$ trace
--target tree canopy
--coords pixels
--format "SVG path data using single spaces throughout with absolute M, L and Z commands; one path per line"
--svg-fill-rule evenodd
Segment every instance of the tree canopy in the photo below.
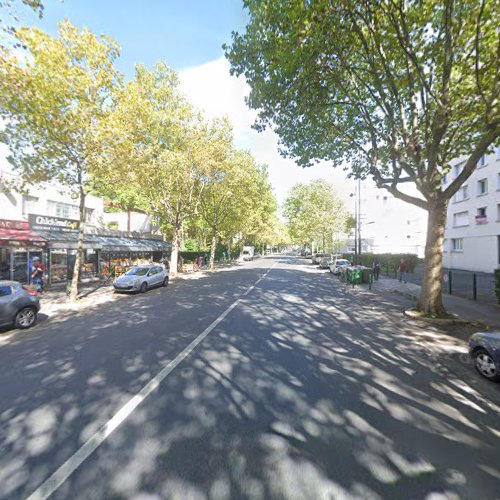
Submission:
M 11 153 L 10 159 L 24 184 L 55 181 L 69 189 L 80 201 L 80 219 L 79 250 L 73 278 L 71 297 L 76 299 L 79 262 L 83 241 L 85 196 L 91 190 L 91 172 L 97 167 L 102 151 L 98 133 L 100 124 L 109 111 L 110 97 L 121 79 L 114 67 L 114 62 L 119 53 L 117 44 L 106 36 L 97 37 L 86 29 L 80 31 L 70 23 L 66 21 L 60 24 L 58 36 L 53 37 L 36 28 L 19 28 L 14 32 L 15 39 L 25 48 L 22 53 L 16 48 L 2 48 L 0 55 L 0 114 L 4 120 L 1 138 L 9 146 Z
M 293 241 L 303 245 L 315 243 L 325 251 L 329 249 L 333 250 L 337 233 L 344 233 L 347 229 L 348 214 L 341 200 L 337 195 L 333 186 L 320 180 L 305 184 L 296 184 L 291 190 L 283 206 L 283 211 L 289 230 L 290 235 Z
M 372 177 L 379 187 L 387 189 L 396 197 L 429 211 L 429 228 L 426 251 L 426 266 L 419 307 L 427 312 L 442 314 L 441 289 L 442 250 L 447 202 L 474 170 L 479 160 L 500 138 L 499 96 L 500 92 L 500 11 L 496 0 L 360 0 L 303 2 L 299 0 L 246 0 L 245 5 L 249 12 L 249 21 L 244 34 L 234 33 L 232 46 L 225 49 L 234 73 L 245 76 L 251 88 L 248 104 L 260 112 L 256 126 L 259 130 L 271 125 L 279 135 L 282 153 L 305 167 L 322 160 L 346 166 L 355 177 Z M 443 178 L 451 169 L 451 160 L 465 156 L 462 172 L 448 184 Z M 418 195 L 405 187 L 410 184 L 416 186 Z

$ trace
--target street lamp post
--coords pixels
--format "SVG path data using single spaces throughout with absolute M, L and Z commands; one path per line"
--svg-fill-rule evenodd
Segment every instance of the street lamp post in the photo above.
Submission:
M 354 263 L 358 265 L 360 264 L 360 259 L 362 250 L 361 241 L 361 205 L 360 207 L 361 199 L 360 192 L 361 190 L 360 179 L 357 180 L 356 192 L 350 194 L 350 197 L 354 197 L 355 218 L 354 241 Z

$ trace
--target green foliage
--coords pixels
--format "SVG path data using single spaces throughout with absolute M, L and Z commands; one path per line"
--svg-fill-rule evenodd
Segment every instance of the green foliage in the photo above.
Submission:
M 182 249 L 180 249 L 184 252 L 195 252 L 199 251 L 197 240 L 189 239 L 183 242 Z
M 408 272 L 413 273 L 416 265 L 420 262 L 416 254 L 410 254 L 406 253 L 400 254 L 392 254 L 388 253 L 380 254 L 375 254 L 366 252 L 361 254 L 360 262 L 362 266 L 372 267 L 373 263 L 376 257 L 380 262 L 381 268 L 381 272 L 392 274 L 396 272 L 399 268 L 400 260 L 404 259 L 408 267 Z
M 271 1 L 247 0 L 245 4 L 249 12 L 249 21 L 244 34 L 233 33 L 233 45 L 225 49 L 234 73 L 245 76 L 251 87 L 249 105 L 260 110 L 257 128 L 261 129 L 272 124 L 281 139 L 285 155 L 294 157 L 303 166 L 319 160 L 328 160 L 338 164 L 349 161 L 356 176 L 373 176 L 377 183 L 404 200 L 427 208 L 430 195 L 439 195 L 443 188 L 441 177 L 450 170 L 449 160 L 462 155 L 470 155 L 461 178 L 447 187 L 441 195 L 448 200 L 475 167 L 479 158 L 500 135 L 499 84 L 500 61 L 498 57 L 500 14 L 496 0 L 425 1 L 397 3 L 374 0 L 349 0 L 333 4 L 328 0 L 310 2 L 277 0 Z M 410 196 L 397 186 L 407 179 L 416 184 L 423 197 Z
M 333 186 L 319 180 L 306 184 L 296 184 L 292 189 L 283 206 L 283 213 L 287 223 L 290 237 L 295 243 L 302 244 L 315 241 L 321 245 L 329 248 L 333 247 L 333 239 L 336 234 L 345 232 L 347 227 L 348 215 L 342 202 L 336 194 Z
M 498 299 L 500 305 L 500 268 L 494 270 L 495 289 L 495 293 Z
M 325 159 L 337 165 L 349 165 L 350 175 L 357 177 L 372 177 L 378 186 L 386 189 L 396 197 L 427 210 L 435 231 L 429 233 L 425 251 L 434 256 L 424 277 L 418 306 L 429 312 L 444 313 L 441 296 L 442 243 L 447 202 L 472 173 L 482 155 L 500 140 L 500 59 L 497 54 L 500 43 L 500 11 L 497 0 L 429 0 L 402 2 L 371 0 L 318 1 L 286 0 L 245 0 L 250 19 L 243 34 L 234 33 L 232 46 L 225 49 L 234 74 L 244 75 L 251 88 L 248 104 L 259 111 L 256 127 L 259 131 L 271 125 L 280 138 L 282 153 L 304 167 Z M 451 169 L 450 161 L 465 155 L 463 171 L 448 184 L 441 181 Z M 407 183 L 417 188 L 416 194 L 406 188 Z
M 62 185 L 79 198 L 80 212 L 80 223 L 78 249 L 71 288 L 71 299 L 75 301 L 77 294 L 77 285 L 83 246 L 85 196 L 92 189 L 91 174 L 97 167 L 103 152 L 98 136 L 100 125 L 108 114 L 111 95 L 121 79 L 114 67 L 114 61 L 118 55 L 118 45 L 106 36 L 97 37 L 86 29 L 79 30 L 67 21 L 59 24 L 58 37 L 53 37 L 36 28 L 20 28 L 15 30 L 13 37 L 24 49 L 22 53 L 16 48 L 2 47 L 0 61 L 0 112 L 4 127 L 1 138 L 8 145 L 11 152 L 10 160 L 19 177 L 21 189 L 30 184 L 55 181 Z

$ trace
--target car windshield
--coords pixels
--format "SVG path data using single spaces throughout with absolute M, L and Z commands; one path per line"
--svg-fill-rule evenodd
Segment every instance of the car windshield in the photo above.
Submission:
M 133 268 L 126 273 L 126 275 L 130 275 L 143 276 L 147 274 L 149 270 L 149 268 L 143 267 L 135 267 L 137 268 Z
M 349 265 L 350 264 L 349 261 L 345 260 L 337 260 L 336 263 L 336 265 L 341 266 Z

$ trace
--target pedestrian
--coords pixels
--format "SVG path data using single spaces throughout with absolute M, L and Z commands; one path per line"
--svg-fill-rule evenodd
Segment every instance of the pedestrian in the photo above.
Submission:
M 373 262 L 373 266 L 372 267 L 375 280 L 378 280 L 379 278 L 381 265 L 380 264 L 380 260 L 376 257 Z
M 38 291 L 43 292 L 44 288 L 44 278 L 45 266 L 38 261 L 34 261 L 36 262 L 33 262 L 33 266 L 34 266 L 32 274 L 32 283 L 37 286 Z
M 399 269 L 399 281 L 402 282 L 407 283 L 407 277 L 406 275 L 408 271 L 408 267 L 406 261 L 403 259 L 400 260 Z

